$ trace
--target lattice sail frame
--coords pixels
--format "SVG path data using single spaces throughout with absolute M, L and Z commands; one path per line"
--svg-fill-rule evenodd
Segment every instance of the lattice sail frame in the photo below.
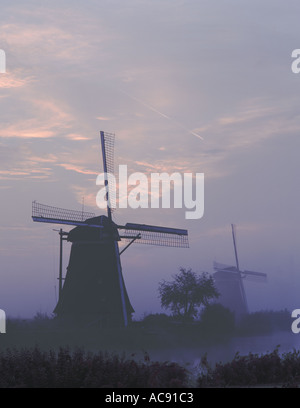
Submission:
M 130 240 L 134 238 L 138 235 L 140 235 L 140 237 L 134 241 L 136 243 L 160 246 L 176 247 L 181 248 L 189 248 L 188 234 L 186 230 L 182 230 L 170 228 L 151 226 L 147 226 L 142 224 L 127 224 L 124 228 L 124 235 L 120 235 L 122 239 Z M 136 225 L 136 229 L 134 226 Z M 125 227 L 128 226 L 128 228 Z
M 267 279 L 267 275 L 266 273 L 258 272 L 254 271 L 242 270 L 239 271 L 235 266 L 231 266 L 216 262 L 215 261 L 213 267 L 216 272 L 224 272 L 240 274 L 243 279 L 247 278 L 247 280 L 256 281 L 266 281 Z
M 143 224 L 133 224 L 129 223 L 124 226 L 117 226 L 118 229 L 124 231 L 124 235 L 120 235 L 122 240 L 131 240 L 138 235 L 141 236 L 134 241 L 137 243 L 152 245 L 185 248 L 189 248 L 188 235 L 186 230 L 147 225 Z M 94 218 L 95 214 L 90 212 L 65 209 L 39 203 L 35 201 L 32 204 L 32 216 L 33 220 L 39 222 L 63 224 L 72 225 L 93 227 L 102 228 L 102 226 L 97 224 L 92 224 L 89 222 L 85 222 L 90 218 Z
M 128 223 L 124 226 L 116 226 L 120 229 L 125 230 L 125 234 L 121 238 L 127 240 L 132 240 L 139 236 L 135 241 L 137 243 L 153 245 L 185 248 L 189 248 L 188 235 L 186 230 L 171 228 L 152 226 L 141 224 L 132 224 Z M 96 217 L 94 213 L 82 211 L 65 209 L 41 204 L 34 201 L 32 204 L 32 217 L 34 221 L 66 224 L 73 225 L 95 227 L 103 227 L 99 225 L 94 225 L 85 222 L 87 219 Z M 116 190 L 114 170 L 114 154 L 115 134 L 101 131 L 101 138 L 103 158 L 103 171 L 114 176 L 112 179 L 108 177 L 107 188 L 109 204 L 109 211 L 112 212 L 116 209 Z
M 164 233 L 161 233 L 145 231 L 142 232 L 138 230 L 125 230 L 125 236 L 122 236 L 122 239 L 129 240 L 135 238 L 138 234 L 142 234 L 140 238 L 136 239 L 135 243 L 146 244 L 150 245 L 163 246 L 172 247 L 185 248 L 189 247 L 188 237 L 186 236 L 176 235 Z
M 72 210 L 51 206 L 43 204 L 33 201 L 32 206 L 32 217 L 34 221 L 42 222 L 67 224 L 74 225 L 83 225 L 87 219 L 95 217 L 95 213 L 89 212 L 76 210 Z
M 114 152 L 115 138 L 115 134 L 106 132 L 101 132 L 104 136 L 104 146 L 105 152 L 106 168 L 107 166 L 106 172 L 114 177 L 115 177 L 114 170 Z M 108 189 L 110 208 L 111 212 L 113 212 L 116 208 L 116 185 L 114 182 L 115 178 L 110 178 L 109 176 L 108 183 Z

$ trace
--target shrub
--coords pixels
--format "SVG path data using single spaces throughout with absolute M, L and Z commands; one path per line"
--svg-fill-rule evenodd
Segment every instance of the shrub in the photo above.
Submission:
M 254 354 L 250 353 L 245 356 L 240 356 L 238 352 L 233 360 L 227 363 L 218 363 L 213 370 L 205 364 L 205 372 L 198 377 L 197 384 L 200 388 L 210 386 L 217 387 L 240 386 L 251 386 L 271 384 L 276 385 L 297 387 L 300 382 L 300 356 L 299 351 L 288 352 L 280 356 L 278 346 L 273 352 L 262 355 Z
M 57 352 L 51 351 L 45 352 L 36 347 L 32 349 L 10 349 L 0 352 L 0 388 L 87 388 L 112 387 L 116 388 L 181 387 L 187 386 L 187 370 L 175 363 L 168 363 L 150 362 L 147 355 L 144 362 L 139 362 L 117 355 L 100 352 L 96 354 L 85 352 L 79 349 L 72 352 L 67 348 L 62 348 Z
M 234 315 L 229 309 L 224 307 L 221 304 L 216 303 L 208 305 L 202 312 L 201 315 L 201 327 L 203 331 L 208 335 L 216 335 L 233 334 L 235 327 L 235 320 Z

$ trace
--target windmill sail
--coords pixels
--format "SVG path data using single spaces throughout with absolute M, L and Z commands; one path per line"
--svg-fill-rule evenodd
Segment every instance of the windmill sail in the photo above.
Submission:
M 238 258 L 236 242 L 236 236 L 235 227 L 232 223 L 232 234 L 235 254 L 236 266 L 232 266 L 214 262 L 213 266 L 215 271 L 214 275 L 213 275 L 217 289 L 220 293 L 219 302 L 234 312 L 237 318 L 239 318 L 248 312 L 248 307 L 246 295 L 244 287 L 244 283 L 245 278 L 259 280 L 265 279 L 267 275 L 265 273 L 243 270 L 240 269 Z
M 219 263 L 214 261 L 213 266 L 214 270 L 219 271 L 239 272 L 235 266 L 230 266 L 225 264 Z M 267 278 L 267 274 L 265 273 L 253 271 L 245 270 L 241 270 L 240 272 L 243 276 L 244 278 L 253 277 L 262 278 L 262 280 Z
M 94 213 L 82 211 L 66 209 L 61 208 L 47 205 L 39 203 L 35 201 L 32 204 L 32 217 L 33 221 L 38 222 L 50 223 L 72 225 L 81 226 L 85 226 L 102 227 L 95 224 L 87 223 L 86 220 L 95 217 Z
M 134 242 L 139 243 L 153 245 L 185 248 L 189 248 L 188 235 L 187 230 L 155 226 L 140 224 L 127 223 L 124 227 L 117 227 L 125 230 L 124 236 L 121 236 L 121 238 L 126 239 L 132 239 L 138 235 L 141 236 Z
M 259 278 L 265 278 L 265 279 L 267 278 L 267 274 L 265 273 L 251 271 L 245 270 L 243 271 L 242 272 L 242 273 L 248 276 L 251 276 Z
M 112 212 L 116 207 L 116 198 L 114 193 L 115 191 L 114 186 L 111 185 L 113 178 L 108 175 L 114 175 L 114 134 L 109 133 L 101 131 L 100 134 L 102 151 L 103 167 L 104 172 L 107 176 L 107 179 L 105 180 L 107 205 L 107 213 L 109 222 L 113 225 L 112 218 Z M 115 270 L 117 271 L 118 281 L 118 285 L 120 292 L 120 296 L 122 308 L 123 319 L 125 327 L 127 326 L 130 317 L 132 312 L 128 315 L 128 311 L 129 309 L 126 300 L 127 292 L 124 283 L 122 272 L 120 257 L 120 253 L 116 239 L 112 244 L 113 249 L 114 253 L 114 259 L 112 259 L 111 263 L 115 263 Z
M 101 141 L 102 152 L 103 166 L 103 171 L 107 174 L 114 175 L 114 144 L 115 136 L 113 133 L 109 133 L 101 131 L 100 133 Z M 115 186 L 111 183 L 113 183 L 113 178 L 108 176 L 108 180 L 105 181 L 105 183 L 107 194 L 106 193 L 107 205 L 108 217 L 111 218 L 111 214 L 116 208 L 116 203 Z
M 115 207 L 116 198 L 115 193 L 116 189 L 109 184 L 114 178 L 106 177 L 105 181 L 107 205 L 107 215 L 96 216 L 92 213 L 81 211 L 69 210 L 33 202 L 32 209 L 32 219 L 36 222 L 64 224 L 75 226 L 72 230 L 67 233 L 67 241 L 72 242 L 68 268 L 59 300 L 55 308 L 54 312 L 58 317 L 80 319 L 86 322 L 91 321 L 97 321 L 104 325 L 127 325 L 134 310 L 130 302 L 123 278 L 118 244 L 121 239 L 131 240 L 125 249 L 134 242 L 153 245 L 188 248 L 188 234 L 187 230 L 141 224 L 128 223 L 123 226 L 115 224 L 112 219 L 112 212 Z M 114 134 L 101 131 L 100 133 L 104 173 L 114 175 Z

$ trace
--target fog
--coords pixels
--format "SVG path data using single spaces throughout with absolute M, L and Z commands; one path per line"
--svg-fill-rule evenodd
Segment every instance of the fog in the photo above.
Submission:
M 127 165 L 130 172 L 139 171 L 148 176 L 153 172 L 204 173 L 204 215 L 196 220 L 185 219 L 186 208 L 117 209 L 112 218 L 117 223 L 135 222 L 188 229 L 190 247 L 186 249 L 166 248 L 135 244 L 122 255 L 122 266 L 125 283 L 138 321 L 144 314 L 162 312 L 157 290 L 160 280 L 169 280 L 179 267 L 190 267 L 196 272 L 213 273 L 213 261 L 235 265 L 230 225 L 236 224 L 240 268 L 267 273 L 267 283 L 244 281 L 250 311 L 293 309 L 300 308 L 299 292 L 300 288 L 299 218 L 300 198 L 298 185 L 299 165 L 299 75 L 291 72 L 292 51 L 299 47 L 298 3 L 281 1 L 219 2 L 173 0 L 164 2 L 135 1 L 53 1 L 47 5 L 31 0 L 25 3 L 2 1 L 0 47 L 6 53 L 6 73 L 0 73 L 0 107 L 1 111 L 0 150 L 1 209 L 0 244 L 1 268 L 0 307 L 10 317 L 32 317 L 39 312 L 51 315 L 56 304 L 58 293 L 59 239 L 52 225 L 32 223 L 31 204 L 33 200 L 60 207 L 81 210 L 84 197 L 84 208 L 99 215 L 105 213 L 96 206 L 97 176 L 102 170 L 99 130 L 115 133 L 115 165 Z M 70 244 L 64 243 L 63 270 L 67 269 Z
M 246 356 L 251 353 L 261 355 L 273 352 L 277 347 L 280 354 L 288 353 L 299 349 L 300 343 L 300 337 L 290 332 L 280 332 L 270 335 L 266 335 L 246 337 L 235 337 L 229 340 L 224 341 L 220 340 L 218 344 L 207 345 L 200 347 L 176 348 L 171 348 L 167 350 L 159 351 L 149 351 L 150 358 L 154 361 L 173 361 L 185 366 L 190 369 L 202 370 L 201 363 L 201 359 L 206 356 L 207 360 L 211 367 L 220 362 L 224 363 L 232 361 L 237 353 L 241 356 Z M 140 356 L 142 359 L 142 352 Z

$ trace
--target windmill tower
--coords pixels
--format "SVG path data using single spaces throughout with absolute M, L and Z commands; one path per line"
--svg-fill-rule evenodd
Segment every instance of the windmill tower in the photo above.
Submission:
M 92 213 L 64 209 L 41 204 L 34 201 L 32 207 L 32 221 L 76 226 L 68 233 L 60 231 L 61 243 L 63 238 L 72 243 L 69 262 L 63 287 L 62 282 L 61 266 L 59 280 L 60 294 L 58 302 L 54 310 L 57 317 L 79 319 L 88 322 L 97 321 L 104 325 L 127 326 L 134 310 L 130 302 L 123 278 L 120 256 L 133 242 L 154 245 L 174 247 L 188 247 L 188 234 L 187 230 L 141 224 L 127 223 L 123 225 L 118 225 L 112 220 L 112 215 L 110 187 L 107 179 L 105 183 L 106 189 L 107 215 L 96 216 Z M 113 174 L 113 156 L 114 134 L 100 132 L 104 173 Z M 128 241 L 127 246 L 120 252 L 118 243 L 122 240 Z
M 231 224 L 236 266 L 230 266 L 214 262 L 214 270 L 216 271 L 213 275 L 216 287 L 220 294 L 220 298 L 218 300 L 223 306 L 228 308 L 235 313 L 236 318 L 238 319 L 249 313 L 248 305 L 244 285 L 244 280 L 247 278 L 253 278 L 257 280 L 261 280 L 265 279 L 267 275 L 264 273 L 245 270 L 241 271 L 239 264 L 236 241 L 235 225 Z

